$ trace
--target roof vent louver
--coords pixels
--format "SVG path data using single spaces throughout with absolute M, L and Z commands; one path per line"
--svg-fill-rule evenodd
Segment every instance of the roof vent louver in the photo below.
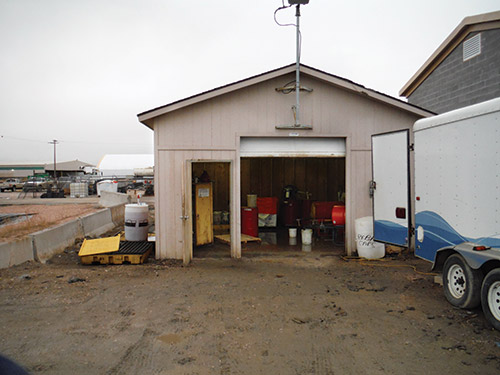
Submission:
M 474 36 L 463 42 L 463 61 L 466 61 L 472 58 L 481 54 L 481 34 L 478 34 Z

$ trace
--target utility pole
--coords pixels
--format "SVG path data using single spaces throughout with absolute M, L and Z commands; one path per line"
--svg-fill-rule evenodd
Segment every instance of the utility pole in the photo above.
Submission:
M 54 139 L 52 142 L 48 142 L 49 144 L 53 144 L 54 146 L 54 173 L 55 183 L 57 187 L 57 176 L 56 159 L 56 146 L 59 142 L 58 141 Z

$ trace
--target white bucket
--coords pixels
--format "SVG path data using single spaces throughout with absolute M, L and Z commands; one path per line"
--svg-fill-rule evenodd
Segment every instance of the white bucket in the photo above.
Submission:
M 296 238 L 297 236 L 297 228 L 289 228 L 289 237 L 292 238 Z
M 364 247 L 362 248 L 358 248 L 358 255 L 361 257 L 368 259 L 376 259 L 383 258 L 385 255 L 385 244 L 377 242 L 372 242 L 371 246 Z
M 126 204 L 125 207 L 125 240 L 130 241 L 147 241 L 148 237 L 148 232 L 149 228 L 148 217 L 149 210 L 147 204 Z
M 302 244 L 307 245 L 313 244 L 312 243 L 312 229 L 302 229 L 301 233 L 302 239 Z
M 370 215 L 366 217 L 360 218 L 355 220 L 355 236 L 358 253 L 361 257 L 360 249 L 362 253 L 365 249 L 371 248 L 373 243 L 373 219 Z
M 257 195 L 249 194 L 247 196 L 247 206 L 252 208 L 256 208 L 257 206 Z

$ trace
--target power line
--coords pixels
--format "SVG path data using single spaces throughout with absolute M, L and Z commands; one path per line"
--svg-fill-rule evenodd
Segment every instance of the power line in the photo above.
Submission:
M 88 144 L 111 145 L 127 145 L 148 146 L 153 144 L 146 143 L 124 142 L 109 142 L 87 141 L 64 140 L 60 140 L 57 142 L 62 143 Z M 25 138 L 15 137 L 3 135 L 0 135 L 0 139 L 8 140 L 12 140 L 26 142 L 32 142 L 37 143 L 46 144 L 46 141 L 37 140 Z

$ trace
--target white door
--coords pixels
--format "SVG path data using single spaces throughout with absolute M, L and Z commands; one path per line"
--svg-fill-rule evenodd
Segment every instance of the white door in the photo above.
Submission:
M 409 129 L 395 132 L 380 134 L 372 136 L 372 166 L 373 180 L 371 185 L 373 197 L 374 240 L 400 246 L 408 247 L 410 243 L 409 227 L 411 229 L 410 195 L 409 162 Z

